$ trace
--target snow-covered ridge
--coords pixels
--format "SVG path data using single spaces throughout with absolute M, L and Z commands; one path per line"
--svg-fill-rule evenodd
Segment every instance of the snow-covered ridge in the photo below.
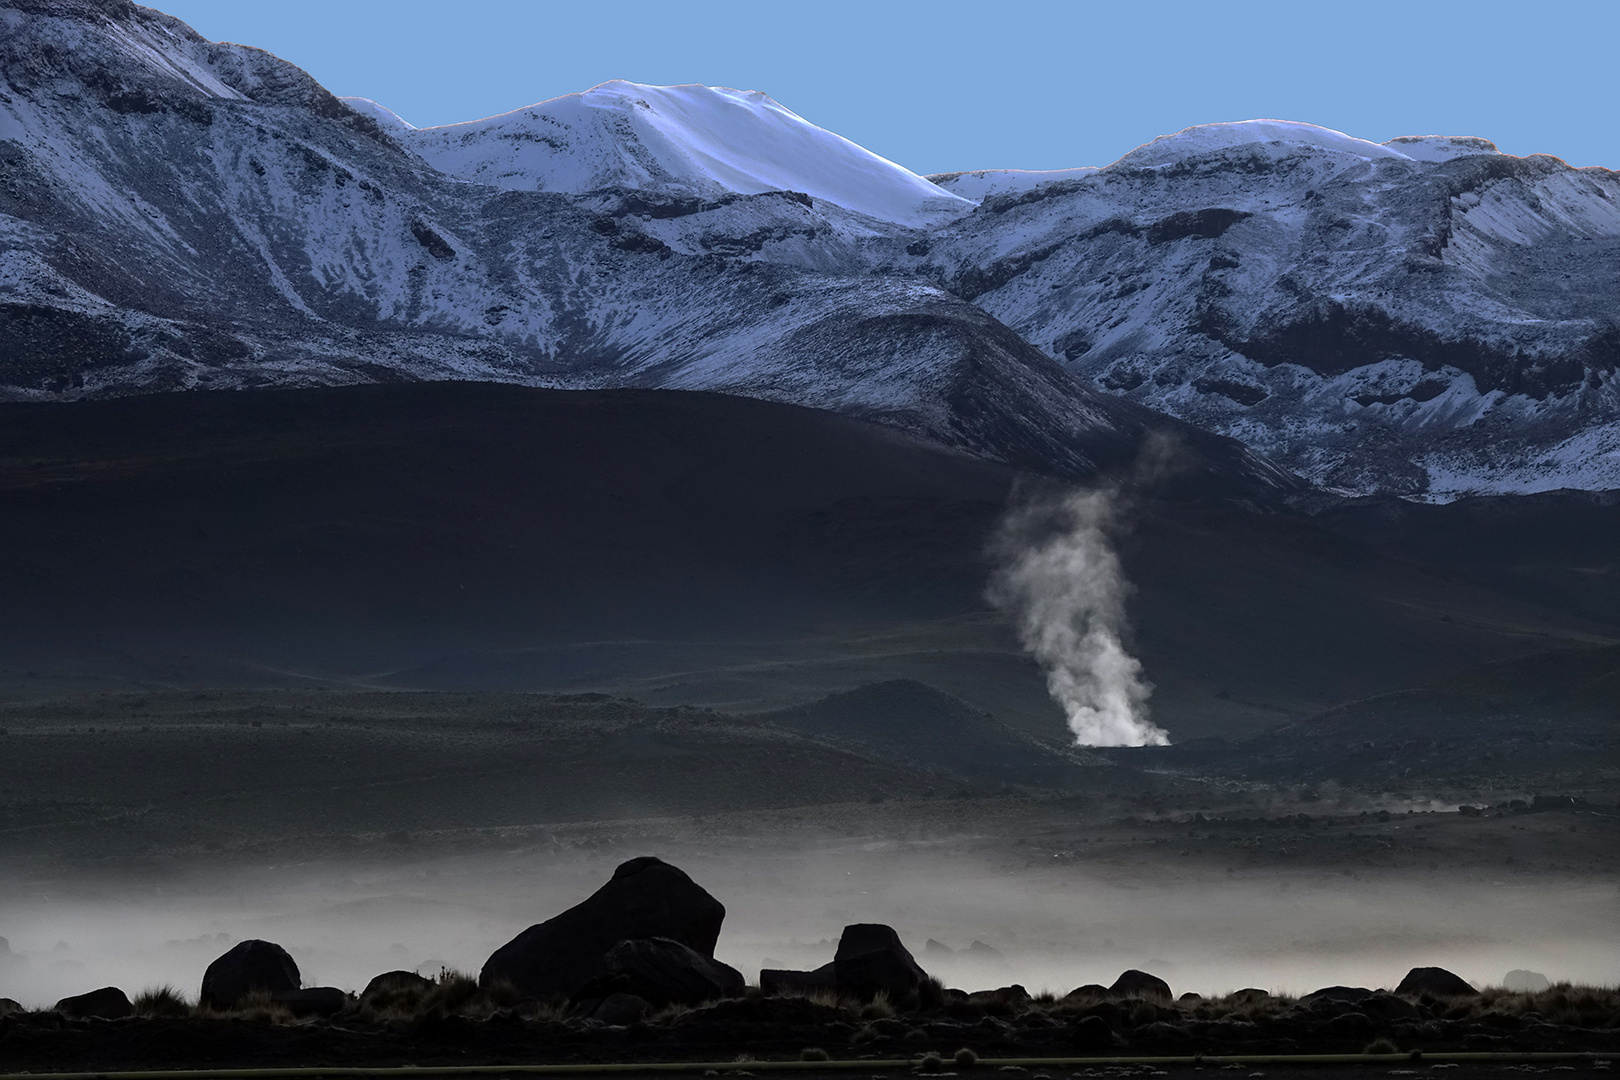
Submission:
M 1237 122 L 1198 125 L 1156 138 L 1121 157 L 1114 165 L 1141 168 L 1159 167 L 1192 157 L 1242 146 L 1274 146 L 1286 152 L 1302 149 L 1324 151 L 1371 160 L 1383 158 L 1406 159 L 1407 155 L 1389 146 L 1360 139 L 1332 129 L 1302 122 L 1263 119 Z
M 384 130 L 396 135 L 405 132 L 418 130 L 415 125 L 411 124 L 390 109 L 371 99 L 362 97 L 343 97 L 338 99 L 350 109 L 377 122 Z
M 407 146 L 442 173 L 499 188 L 580 194 L 613 186 L 706 196 L 795 190 L 873 218 L 910 226 L 929 225 L 972 210 L 973 202 L 942 190 L 912 172 L 798 116 L 762 92 L 695 85 L 658 87 L 617 80 L 505 114 L 457 125 L 398 131 Z M 369 115 L 381 107 L 367 101 Z

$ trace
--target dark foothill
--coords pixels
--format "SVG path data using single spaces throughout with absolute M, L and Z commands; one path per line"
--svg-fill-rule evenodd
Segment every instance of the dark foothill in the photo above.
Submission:
M 133 1006 L 125 993 L 117 987 L 105 987 L 84 994 L 63 998 L 56 1003 L 55 1011 L 67 1017 L 86 1018 L 119 1019 L 133 1015 Z
M 780 969 L 763 969 L 760 974 L 760 988 L 763 995 L 812 994 L 821 991 L 836 991 L 837 981 L 833 962 L 829 963 L 811 971 Z
M 1134 969 L 1129 969 L 1121 974 L 1108 991 L 1111 996 L 1171 999 L 1173 995 L 1169 986 L 1164 980 L 1145 972 Z
M 852 924 L 846 926 L 840 938 L 833 963 L 838 990 L 863 998 L 870 998 L 882 991 L 892 999 L 902 999 L 915 995 L 928 977 L 902 942 L 894 929 L 884 924 Z
M 1395 994 L 1415 996 L 1424 993 L 1439 997 L 1465 997 L 1478 996 L 1479 992 L 1459 976 L 1445 969 L 1437 967 L 1420 967 L 1411 969 L 1396 989 Z
M 254 991 L 264 991 L 272 994 L 296 990 L 302 985 L 298 967 L 286 950 L 276 944 L 251 938 L 239 943 L 211 963 L 205 971 L 201 987 L 200 1004 L 219 1010 L 230 1009 Z
M 605 971 L 599 980 L 620 992 L 635 995 L 658 1007 L 674 1004 L 692 1005 L 742 995 L 745 989 L 745 979 L 739 972 L 723 963 L 703 955 L 673 939 L 657 937 L 622 941 L 605 957 Z
M 398 970 L 381 974 L 370 980 L 360 995 L 362 1000 L 384 992 L 397 992 L 415 990 L 425 992 L 432 989 L 435 985 L 433 981 L 412 971 Z
M 539 997 L 571 995 L 604 971 L 604 958 L 621 941 L 659 937 L 671 939 L 710 959 L 726 912 L 723 905 L 679 869 L 654 857 L 640 857 L 619 865 L 610 881 L 581 903 L 546 921 L 530 927 L 491 955 L 480 974 L 480 985 L 487 987 L 500 978 L 509 981 L 521 994 Z
M 343 1011 L 352 1002 L 348 994 L 339 988 L 329 987 L 313 987 L 286 991 L 272 992 L 270 998 L 273 1003 L 283 1006 L 296 1018 L 315 1016 L 328 1017 Z

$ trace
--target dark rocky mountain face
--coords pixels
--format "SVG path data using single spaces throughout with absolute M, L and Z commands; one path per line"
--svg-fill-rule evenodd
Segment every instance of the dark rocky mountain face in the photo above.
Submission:
M 15 399 L 452 378 L 558 387 L 704 389 L 806 405 L 896 425 L 992 460 L 1073 476 L 1131 459 L 1148 431 L 1166 429 L 1249 492 L 1291 490 L 1292 476 L 1200 428 L 1232 436 L 1306 478 L 1349 491 L 1451 497 L 1462 491 L 1612 486 L 1620 476 L 1617 382 L 1620 184 L 1613 173 L 1497 154 L 1479 139 L 1372 143 L 1286 132 L 1215 138 L 1205 128 L 1159 141 L 1100 171 L 1046 182 L 1015 177 L 977 205 L 957 200 L 890 221 L 794 191 L 735 191 L 650 177 L 643 186 L 537 191 L 521 159 L 496 176 L 490 149 L 441 128 L 426 136 L 341 103 L 296 68 L 254 49 L 204 42 L 180 22 L 132 4 L 33 0 L 0 6 L 0 158 L 0 394 Z M 629 124 L 609 127 L 628 154 L 651 160 Z M 521 117 L 490 139 L 522 148 Z M 582 128 L 566 145 L 591 151 Z

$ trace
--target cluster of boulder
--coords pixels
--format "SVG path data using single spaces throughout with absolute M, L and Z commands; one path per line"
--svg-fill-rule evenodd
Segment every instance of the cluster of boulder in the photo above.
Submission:
M 744 975 L 714 957 L 726 908 L 682 870 L 653 856 L 625 861 L 596 893 L 551 919 L 528 928 L 488 957 L 477 982 L 482 990 L 505 986 L 515 998 L 569 1002 L 571 1015 L 611 1024 L 629 1024 L 670 1005 L 694 1006 L 744 996 Z M 973 994 L 946 989 L 920 966 L 893 928 L 879 923 L 845 926 L 830 963 L 810 971 L 765 969 L 759 986 L 764 996 L 827 994 L 869 1003 L 881 996 L 896 1010 L 1013 1004 L 1030 996 L 1018 985 Z M 284 1008 L 296 1016 L 334 1016 L 356 1000 L 338 987 L 303 987 L 298 966 L 284 948 L 267 941 L 240 942 L 209 965 L 202 978 L 200 1006 L 227 1012 L 254 1001 Z M 1352 987 L 1328 987 L 1304 998 L 1301 1003 L 1352 1003 L 1358 1010 L 1404 1018 L 1412 1007 L 1404 998 L 1427 994 L 1436 998 L 1473 996 L 1479 992 L 1457 976 L 1441 968 L 1415 968 L 1392 993 Z M 1172 1002 L 1172 990 L 1164 980 L 1145 972 L 1129 969 L 1110 985 L 1089 984 L 1076 988 L 1069 997 Z M 133 1005 L 120 989 L 109 987 L 59 1001 L 56 1009 L 66 1016 L 115 1018 L 132 1015 Z M 436 984 L 411 971 L 394 971 L 373 978 L 359 1000 L 374 999 L 385 992 L 429 993 Z M 1101 1045 L 1107 1025 L 1105 1017 L 1092 1027 Z M 1267 992 L 1256 989 L 1238 992 L 1262 1000 Z M 1198 995 L 1184 994 L 1180 1003 L 1197 1003 Z

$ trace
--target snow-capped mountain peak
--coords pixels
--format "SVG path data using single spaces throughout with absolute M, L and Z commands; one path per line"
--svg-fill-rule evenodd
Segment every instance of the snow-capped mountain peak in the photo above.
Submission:
M 762 92 L 694 85 L 660 87 L 618 80 L 483 120 L 403 132 L 403 142 L 437 170 L 462 179 L 510 190 L 536 190 L 578 194 L 610 187 L 651 188 L 707 197 L 794 190 L 880 220 L 917 227 L 971 211 L 973 202 L 944 191 L 914 173 L 800 117 Z

